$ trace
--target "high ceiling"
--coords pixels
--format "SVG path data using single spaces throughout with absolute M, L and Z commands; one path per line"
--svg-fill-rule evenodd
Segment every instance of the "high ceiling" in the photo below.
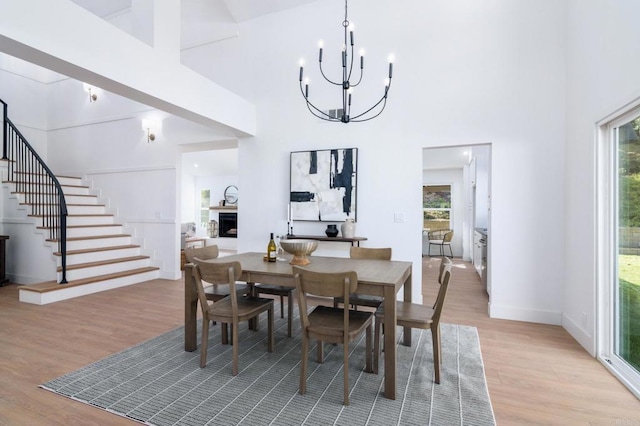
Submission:
M 218 40 L 225 37 L 225 32 L 233 31 L 233 27 L 239 23 L 265 15 L 314 2 L 318 0 L 181 0 L 181 45 L 183 49 L 205 43 Z M 71 0 L 75 3 L 102 18 L 106 18 L 129 10 L 132 5 L 132 0 Z

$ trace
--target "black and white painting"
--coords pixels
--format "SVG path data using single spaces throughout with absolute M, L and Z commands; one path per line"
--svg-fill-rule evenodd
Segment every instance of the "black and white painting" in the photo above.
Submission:
M 343 221 L 348 217 L 356 219 L 357 148 L 291 152 L 290 188 L 290 207 L 292 220 L 314 221 Z

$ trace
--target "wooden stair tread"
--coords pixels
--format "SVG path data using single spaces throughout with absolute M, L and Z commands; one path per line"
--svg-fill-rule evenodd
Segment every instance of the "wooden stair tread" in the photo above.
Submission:
M 99 197 L 97 195 L 89 194 L 64 194 L 68 196 L 79 197 L 88 197 L 95 198 Z M 11 194 L 30 194 L 34 193 L 35 194 L 37 192 L 19 191 L 12 191 Z
M 114 246 L 94 248 L 89 249 L 71 250 L 67 250 L 67 255 L 85 254 L 88 253 L 96 252 L 113 250 L 117 250 L 133 248 L 139 248 L 139 245 L 122 245 L 120 246 Z M 59 252 L 52 253 L 56 256 L 60 256 L 62 254 Z
M 147 256 L 139 255 L 140 256 L 135 256 L 113 259 L 91 262 L 82 263 L 71 265 L 67 265 L 67 271 L 80 269 L 119 263 L 123 263 L 131 261 L 148 259 L 151 257 Z M 61 265 L 57 269 L 58 273 L 62 271 Z
M 102 275 L 84 279 L 70 281 L 65 284 L 61 284 L 56 281 L 50 281 L 29 285 L 19 286 L 18 289 L 21 290 L 31 291 L 39 293 L 44 293 L 52 291 L 60 290 L 83 285 L 91 284 L 97 282 L 118 278 L 140 274 L 157 270 L 160 268 L 156 267 L 144 267 L 115 273 Z
M 75 228 L 73 229 L 82 228 L 90 228 L 107 227 L 124 226 L 121 224 L 92 224 L 90 225 L 69 225 L 68 224 L 67 229 Z M 50 227 L 38 226 L 37 229 L 52 229 L 52 227 Z
M 71 237 L 67 238 L 67 242 L 77 241 L 94 240 L 103 239 L 116 238 L 120 238 L 131 237 L 131 234 L 107 234 L 105 235 L 86 236 L 80 237 Z M 58 242 L 60 239 L 46 239 L 46 241 L 51 242 Z

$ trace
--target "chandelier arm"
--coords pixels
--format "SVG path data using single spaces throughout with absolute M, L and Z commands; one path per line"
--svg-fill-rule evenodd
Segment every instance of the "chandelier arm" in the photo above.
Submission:
M 352 119 L 350 119 L 350 121 L 357 122 L 361 122 L 368 121 L 378 116 L 382 113 L 386 106 L 386 97 L 383 97 L 378 103 L 364 113 L 360 114 Z M 378 105 L 383 99 L 384 101 L 383 105 L 382 107 L 378 113 L 370 117 L 362 119 L 357 119 L 360 117 L 370 111 Z
M 328 117 L 331 118 L 333 118 L 331 116 L 318 108 L 309 101 L 308 98 L 305 98 L 307 106 L 310 111 L 314 115 L 317 117 L 322 118 L 324 118 L 322 116 Z M 313 110 L 314 110 L 316 111 L 323 116 L 317 115 Z
M 371 107 L 365 111 L 359 114 L 352 118 L 352 121 L 357 119 L 367 114 L 373 110 L 377 107 L 384 101 L 383 107 L 380 111 L 376 116 L 380 114 L 386 105 L 386 96 L 382 96 L 382 98 L 376 103 Z M 365 121 L 368 119 L 362 119 L 364 120 L 359 120 L 361 121 Z M 376 117 L 374 116 L 375 117 L 370 117 L 372 118 Z
M 322 120 L 334 122 L 340 120 L 338 120 L 319 110 L 309 102 L 307 102 L 307 106 L 311 114 L 318 118 L 322 119 Z M 318 115 L 312 108 L 312 106 L 315 110 L 319 111 L 323 115 Z
M 325 75 L 323 70 L 322 67 L 322 62 L 320 62 L 319 65 L 319 67 L 321 74 L 325 80 L 331 84 L 335 85 L 340 86 L 343 84 L 341 83 L 332 81 Z
M 363 68 L 361 68 L 360 73 L 360 77 L 357 83 L 353 84 L 350 83 L 350 87 L 354 87 L 358 86 L 361 82 L 363 77 Z

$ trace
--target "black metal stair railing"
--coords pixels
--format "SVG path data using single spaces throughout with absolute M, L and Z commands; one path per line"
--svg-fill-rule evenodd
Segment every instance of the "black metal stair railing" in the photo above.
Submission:
M 66 276 L 66 267 L 67 217 L 68 213 L 65 198 L 61 185 L 56 177 L 17 128 L 8 118 L 8 105 L 0 98 L 4 108 L 3 121 L 3 154 L 2 159 L 7 161 L 7 181 L 15 184 L 15 191 L 19 194 L 24 194 L 24 203 L 31 206 L 31 215 L 42 219 L 42 227 L 48 231 L 48 240 L 58 242 L 58 249 L 61 256 L 61 277 L 60 284 L 67 283 Z

